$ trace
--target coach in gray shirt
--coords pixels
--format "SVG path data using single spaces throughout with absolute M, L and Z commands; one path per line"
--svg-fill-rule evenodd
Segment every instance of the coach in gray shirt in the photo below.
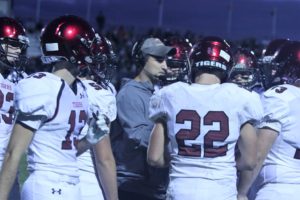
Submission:
M 164 76 L 167 71 L 166 59 L 167 55 L 175 53 L 175 49 L 164 45 L 158 38 L 148 38 L 138 41 L 134 46 L 132 52 L 133 58 L 139 71 L 138 75 L 133 79 L 126 82 L 121 88 L 117 96 L 117 103 L 118 117 L 117 122 L 119 126 L 119 134 L 112 137 L 112 144 L 117 166 L 117 174 L 120 200 L 156 200 L 165 199 L 166 188 L 168 181 L 168 168 L 154 168 L 149 166 L 146 161 L 147 148 L 151 131 L 154 125 L 149 119 L 149 110 L 148 112 L 150 98 L 154 91 L 154 87 L 160 76 Z

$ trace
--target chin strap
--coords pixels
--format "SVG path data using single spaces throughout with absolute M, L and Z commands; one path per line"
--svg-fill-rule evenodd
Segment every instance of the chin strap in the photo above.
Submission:
M 12 69 L 12 67 L 4 62 L 0 60 L 0 63 L 1 67 L 7 68 L 8 69 Z

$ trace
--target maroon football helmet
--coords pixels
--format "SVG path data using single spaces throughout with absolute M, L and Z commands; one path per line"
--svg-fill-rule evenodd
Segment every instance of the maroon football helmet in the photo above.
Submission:
M 188 39 L 182 38 L 178 36 L 170 36 L 163 39 L 164 44 L 168 46 L 174 47 L 176 49 L 176 53 L 173 55 L 169 55 L 166 60 L 168 68 L 170 69 L 170 72 L 164 77 L 163 78 L 164 84 L 170 84 L 175 82 L 180 81 L 188 82 L 191 69 L 190 71 L 189 53 L 192 47 L 192 45 L 189 41 Z
M 274 85 L 286 83 L 289 84 L 293 84 L 297 81 L 298 83 L 300 80 L 300 42 L 296 41 L 291 41 L 289 42 L 284 44 L 280 49 L 276 55 L 272 62 L 278 66 L 278 68 L 274 76 L 271 81 L 272 81 L 272 86 Z
M 112 44 L 111 43 L 107 38 L 102 35 L 97 35 L 97 47 L 93 49 L 93 58 L 92 56 L 93 61 L 93 65 L 89 65 L 90 72 L 92 77 L 93 75 L 94 80 L 99 83 L 106 83 L 110 82 L 116 70 L 117 66 L 117 57 L 113 50 Z
M 56 62 L 62 60 L 66 60 L 80 67 L 80 69 L 85 68 L 89 65 L 93 63 L 93 52 L 96 47 L 97 49 L 97 39 L 96 34 L 94 30 L 87 21 L 79 17 L 72 15 L 65 15 L 57 18 L 53 20 L 42 30 L 41 37 L 41 45 L 43 53 L 42 61 L 46 64 Z
M 238 48 L 233 57 L 233 66 L 229 74 L 229 79 L 230 81 L 239 85 L 251 91 L 253 87 L 258 86 L 262 87 L 261 83 L 260 72 L 257 64 L 257 60 L 256 57 L 253 52 L 247 49 L 243 48 Z
M 274 56 L 277 51 L 287 42 L 290 40 L 288 39 L 275 39 L 271 41 L 270 42 L 267 46 L 263 51 L 263 57 L 268 56 Z
M 24 55 L 25 51 L 29 45 L 29 41 L 26 35 L 24 27 L 17 21 L 15 19 L 7 17 L 0 17 L 0 56 L 3 67 L 4 66 L 7 68 L 16 68 L 20 67 L 20 65 L 24 64 L 23 61 L 25 62 L 26 61 L 26 57 Z M 9 53 L 8 50 L 8 46 L 17 47 L 15 48 L 20 48 L 21 52 L 22 53 Z M 8 57 L 12 57 L 14 61 L 8 61 Z
M 259 68 L 260 68 L 263 85 L 265 89 L 266 90 L 276 83 L 272 83 L 275 79 L 275 77 L 274 77 L 277 72 L 279 65 L 278 67 L 278 62 L 274 62 L 274 60 L 276 57 L 281 48 L 286 44 L 290 42 L 292 42 L 288 39 L 273 39 L 268 45 L 264 51 L 263 54 L 262 58 L 259 61 Z
M 193 46 L 189 57 L 191 62 L 193 80 L 195 77 L 196 73 L 201 72 L 212 73 L 218 75 L 222 83 L 227 80 L 228 72 L 232 69 L 233 61 L 232 54 L 230 45 L 223 39 L 218 37 L 213 36 L 209 36 L 204 38 Z

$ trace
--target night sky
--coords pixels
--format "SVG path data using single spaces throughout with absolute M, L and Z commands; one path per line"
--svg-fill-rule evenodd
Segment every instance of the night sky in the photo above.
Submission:
M 196 33 L 207 35 L 216 35 L 234 39 L 246 38 L 251 37 L 260 39 L 281 38 L 300 39 L 300 29 L 299 25 L 300 17 L 300 0 L 164 0 L 162 25 L 164 29 L 183 31 L 191 30 Z M 145 30 L 150 27 L 158 27 L 159 0 L 41 0 L 41 4 L 40 19 L 45 23 L 57 16 L 65 14 L 75 14 L 87 19 L 87 9 L 88 1 L 91 1 L 91 10 L 89 20 L 96 27 L 95 17 L 101 12 L 106 18 L 106 27 L 118 25 L 123 25 L 127 27 L 133 27 L 137 30 Z M 24 20 L 36 21 L 36 5 L 38 0 L 14 0 L 14 15 Z M 230 13 L 232 11 L 231 26 L 228 26 Z

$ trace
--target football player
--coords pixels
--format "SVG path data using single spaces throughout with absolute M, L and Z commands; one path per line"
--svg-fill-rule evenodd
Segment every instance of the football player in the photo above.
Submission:
M 28 48 L 29 41 L 26 35 L 25 28 L 18 22 L 15 19 L 7 17 L 0 17 L 0 79 L 1 83 L 0 94 L 1 92 L 0 99 L 1 104 L 0 111 L 1 115 L 0 124 L 0 170 L 3 161 L 6 149 L 12 129 L 13 124 L 14 112 L 14 100 L 15 98 L 14 93 L 14 89 L 15 85 L 13 81 L 8 78 L 10 74 L 19 74 L 21 62 L 22 53 Z M 17 179 L 14 183 L 13 188 L 10 194 L 10 199 L 20 199 L 20 195 L 18 182 Z
M 278 79 L 281 84 L 273 87 L 263 93 L 262 100 L 264 111 L 264 117 L 259 129 L 258 140 L 258 164 L 250 175 L 244 177 L 245 184 L 240 193 L 246 194 L 248 189 L 258 174 L 258 177 L 253 185 L 259 188 L 255 200 L 270 199 L 282 200 L 284 199 L 295 200 L 299 198 L 300 184 L 299 176 L 300 174 L 300 136 L 298 132 L 300 127 L 299 118 L 300 88 L 300 42 L 295 41 L 284 44 L 274 59 L 278 67 L 274 76 Z
M 243 170 L 252 169 L 256 163 L 256 134 L 253 128 L 246 131 L 251 124 L 259 120 L 262 115 L 262 109 L 260 101 L 250 92 L 231 83 L 225 83 L 233 62 L 229 44 L 224 39 L 212 36 L 204 38 L 193 46 L 190 56 L 192 67 L 192 76 L 193 84 L 178 82 L 165 87 L 160 90 L 151 97 L 150 104 L 150 117 L 155 124 L 150 139 L 147 156 L 148 163 L 154 166 L 166 166 L 168 162 L 164 146 L 170 141 L 172 148 L 170 155 L 170 181 L 167 193 L 167 199 L 179 200 L 184 199 L 231 199 L 237 199 L 236 178 L 236 168 Z M 240 156 L 235 162 L 235 147 L 239 142 Z
M 101 138 L 102 134 L 107 134 L 108 129 L 103 115 L 96 115 L 88 112 L 88 103 L 85 88 L 81 82 L 76 79 L 80 69 L 78 66 L 87 61 L 91 55 L 89 46 L 94 43 L 95 36 L 95 32 L 86 21 L 78 17 L 70 15 L 66 15 L 54 19 L 44 28 L 41 34 L 41 45 L 44 55 L 43 62 L 53 64 L 52 73 L 44 72 L 40 72 L 33 74 L 29 77 L 20 81 L 16 87 L 15 96 L 17 114 L 15 123 L 5 156 L 0 176 L 0 199 L 7 199 L 12 183 L 15 178 L 21 156 L 28 150 L 28 170 L 30 174 L 23 186 L 21 195 L 21 199 L 26 200 L 41 199 L 45 200 L 49 199 L 80 199 L 79 177 L 76 153 L 82 149 L 84 149 L 97 142 L 95 138 Z M 89 121 L 90 126 L 86 137 L 80 141 L 77 139 L 81 130 L 87 121 Z
M 97 40 L 96 44 L 93 48 L 93 55 L 92 59 L 95 61 L 92 65 L 88 65 L 84 68 L 82 68 L 79 77 L 82 81 L 87 91 L 91 112 L 96 112 L 98 111 L 107 116 L 108 121 L 111 122 L 116 119 L 116 104 L 115 91 L 114 87 L 110 82 L 116 68 L 116 56 L 113 51 L 111 43 L 108 39 L 101 35 L 97 35 Z M 112 152 L 109 135 L 105 135 L 94 147 L 94 148 L 85 152 L 78 157 L 78 161 L 80 172 L 80 177 L 81 199 L 92 200 L 108 199 L 113 200 L 117 200 L 118 198 L 115 161 Z M 88 129 L 87 124 L 82 131 L 80 137 L 84 137 Z M 100 179 L 100 185 L 97 178 L 97 177 Z

